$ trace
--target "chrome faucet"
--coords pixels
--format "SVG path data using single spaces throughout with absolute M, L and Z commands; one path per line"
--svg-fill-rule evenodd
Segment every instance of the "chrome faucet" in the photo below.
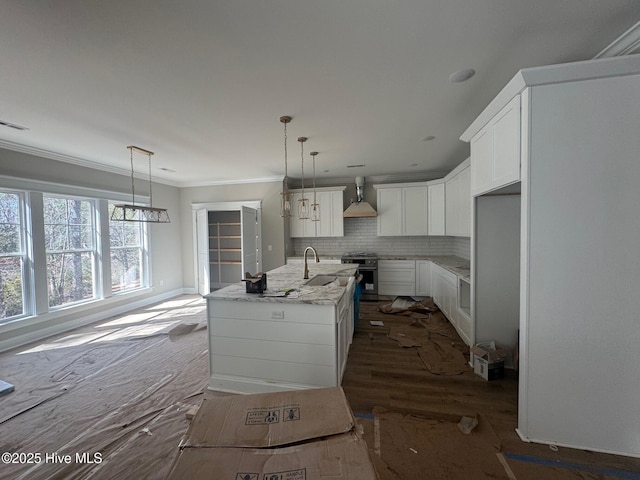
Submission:
M 320 262 L 316 251 L 314 247 L 310 246 L 309 246 L 305 248 L 303 256 L 304 258 L 304 274 L 303 279 L 308 279 L 309 277 L 309 272 L 307 260 L 307 255 L 308 249 L 312 251 L 314 255 L 315 261 L 316 263 Z

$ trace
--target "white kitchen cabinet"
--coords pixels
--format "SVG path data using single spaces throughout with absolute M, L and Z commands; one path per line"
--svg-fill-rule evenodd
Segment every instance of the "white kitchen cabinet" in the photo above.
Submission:
M 411 296 L 415 295 L 416 265 L 415 260 L 378 260 L 378 293 L 381 295 L 392 295 Z
M 431 267 L 431 288 L 433 300 L 454 327 L 464 342 L 468 345 L 472 345 L 472 329 L 470 313 L 470 286 L 469 282 L 444 268 L 432 262 Z
M 290 237 L 294 238 L 299 237 L 337 237 L 344 236 L 343 209 L 343 193 L 346 187 L 316 188 L 316 200 L 319 205 L 320 213 L 320 220 L 315 222 L 310 219 L 300 220 L 298 217 L 298 205 L 302 195 L 301 191 L 295 190 L 291 190 L 291 204 L 294 215 L 289 220 Z M 311 205 L 314 197 L 313 189 L 305 189 L 305 196 Z
M 427 184 L 422 182 L 413 184 L 402 184 L 374 185 L 377 191 L 377 236 L 416 236 L 428 234 L 428 193 Z
M 428 189 L 428 220 L 428 235 L 433 236 L 445 236 L 445 181 L 441 181 L 436 183 L 429 182 Z
M 302 196 L 302 192 L 297 192 L 291 191 L 291 199 L 292 217 L 289 218 L 290 237 L 316 237 L 316 222 L 311 221 L 311 219 L 306 219 L 302 220 L 298 218 L 299 206 Z M 312 196 L 309 191 L 305 191 L 304 197 L 311 201 Z
M 631 420 L 640 418 L 640 370 L 637 363 L 640 332 L 638 325 L 640 272 L 637 242 L 640 237 L 640 189 L 639 137 L 640 123 L 640 55 L 632 55 L 522 70 L 508 83 L 460 138 L 471 142 L 474 194 L 490 191 L 483 188 L 475 156 L 486 155 L 485 126 L 497 123 L 493 119 L 520 102 L 520 182 L 493 195 L 477 195 L 473 206 L 474 236 L 471 246 L 472 280 L 472 317 L 476 342 L 492 339 L 510 348 L 519 342 L 518 434 L 523 440 L 639 457 L 638 422 Z M 495 147 L 516 151 L 514 122 L 493 129 Z
M 377 236 L 395 236 L 402 235 L 403 218 L 402 195 L 402 189 L 399 187 L 395 188 L 383 188 L 377 190 Z
M 436 264 L 431 264 L 432 298 L 453 326 L 457 328 L 457 276 L 451 272 L 443 268 Z
M 462 236 L 469 237 L 471 225 L 471 201 L 470 178 L 470 160 L 468 159 L 460 165 L 446 177 L 445 187 L 446 223 L 446 236 Z
M 425 185 L 418 186 L 402 187 L 403 203 L 403 235 L 408 236 L 428 235 L 428 212 L 427 208 L 428 204 L 428 187 Z
M 520 180 L 520 147 L 521 141 L 520 134 L 520 111 L 521 103 L 520 95 L 517 95 L 501 109 L 471 140 L 471 193 L 475 196 L 509 185 Z
M 340 190 L 322 190 L 318 189 L 316 193 L 316 197 L 320 210 L 320 221 L 316 222 L 316 237 L 344 237 L 343 205 L 344 207 L 343 196 L 344 188 Z M 313 198 L 313 192 L 310 197 Z
M 415 296 L 421 296 L 425 297 L 431 295 L 431 262 L 428 260 L 415 260 Z

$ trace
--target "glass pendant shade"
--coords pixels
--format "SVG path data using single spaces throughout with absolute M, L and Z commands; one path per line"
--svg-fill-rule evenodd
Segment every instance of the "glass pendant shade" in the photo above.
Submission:
M 314 200 L 314 201 L 311 205 L 311 209 L 310 216 L 311 220 L 315 222 L 320 221 L 320 205 Z
M 298 200 L 298 218 L 301 220 L 305 220 L 310 218 L 310 204 L 309 199 L 303 196 L 303 197 Z
M 288 190 L 284 189 L 281 193 L 281 210 L 280 217 L 292 217 L 291 204 L 291 194 Z

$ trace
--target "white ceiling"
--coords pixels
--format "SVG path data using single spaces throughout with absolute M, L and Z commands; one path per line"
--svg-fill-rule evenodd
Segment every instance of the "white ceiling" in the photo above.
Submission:
M 458 137 L 520 68 L 591 59 L 640 19 L 640 2 L 636 0 L 210 0 L 115 0 L 42 0 L 22 1 L 0 0 L 0 119 L 30 128 L 26 131 L 0 127 L 0 146 L 125 172 L 130 168 L 128 144 L 153 150 L 153 179 L 180 186 L 281 178 L 284 173 L 282 114 L 294 117 L 289 127 L 289 176 L 300 177 L 300 135 L 309 137 L 304 152 L 317 150 L 317 177 L 335 177 L 402 175 L 431 178 L 443 175 L 467 157 L 469 148 Z M 466 83 L 449 83 L 449 75 L 463 68 L 474 68 L 478 73 Z M 145 156 L 135 166 L 146 173 Z M 428 135 L 437 137 L 431 141 L 421 141 Z

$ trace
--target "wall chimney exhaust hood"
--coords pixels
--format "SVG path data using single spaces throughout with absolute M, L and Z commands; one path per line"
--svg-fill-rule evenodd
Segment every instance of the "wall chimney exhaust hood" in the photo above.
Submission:
M 348 218 L 373 217 L 377 217 L 377 212 L 368 202 L 364 201 L 364 177 L 358 177 L 355 178 L 356 190 L 356 201 L 351 203 L 351 204 L 343 213 L 343 217 Z

